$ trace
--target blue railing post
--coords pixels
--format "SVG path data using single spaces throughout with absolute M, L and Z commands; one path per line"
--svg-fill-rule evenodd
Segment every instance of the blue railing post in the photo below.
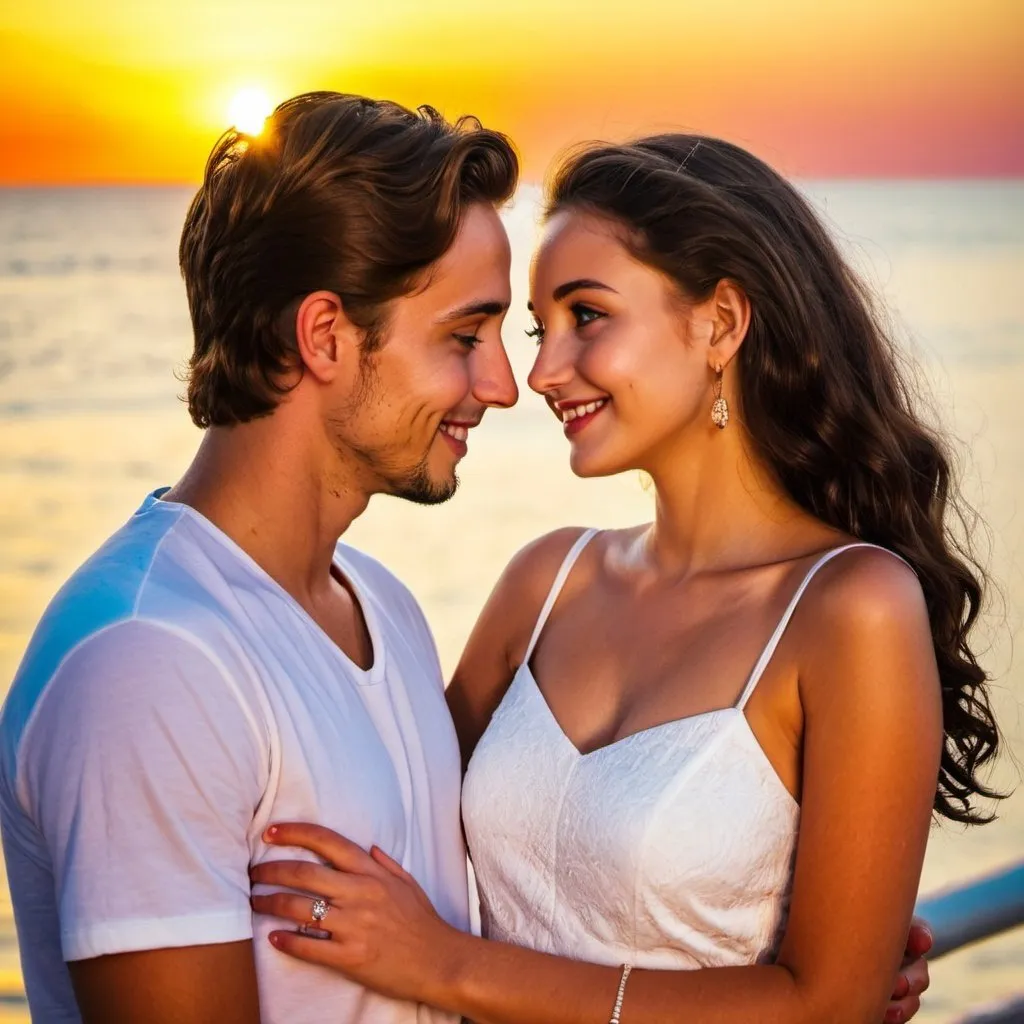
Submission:
M 965 885 L 940 892 L 920 901 L 915 912 L 926 921 L 933 931 L 935 942 L 928 959 L 934 959 L 970 943 L 995 935 L 1024 923 L 1024 861 Z

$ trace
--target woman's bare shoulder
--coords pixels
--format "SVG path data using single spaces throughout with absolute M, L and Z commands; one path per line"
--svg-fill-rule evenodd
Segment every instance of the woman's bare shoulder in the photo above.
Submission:
M 573 545 L 588 531 L 584 527 L 569 526 L 557 529 L 534 539 L 519 550 L 508 563 L 499 581 L 499 586 L 503 585 L 521 598 L 532 598 L 538 612 L 553 581 Z
M 805 697 L 812 697 L 818 679 L 828 700 L 836 699 L 839 681 L 863 698 L 878 697 L 876 691 L 890 686 L 893 670 L 905 680 L 905 687 L 932 689 L 936 678 L 933 642 L 926 600 L 916 573 L 906 562 L 883 549 L 864 547 L 842 553 L 821 569 L 805 594 L 799 610 L 802 657 L 801 687 Z
M 813 599 L 806 602 L 807 618 L 813 618 L 819 626 L 842 630 L 877 626 L 896 620 L 905 625 L 916 623 L 927 628 L 928 622 L 924 596 L 918 577 L 910 565 L 887 549 L 871 546 L 863 546 L 844 551 L 822 568 L 812 583 Z
M 565 527 L 540 537 L 526 545 L 512 558 L 496 584 L 475 625 L 447 691 L 449 706 L 458 734 L 465 767 L 486 726 L 512 681 L 515 671 L 525 654 L 533 628 L 548 592 L 568 552 L 585 531 L 579 527 Z

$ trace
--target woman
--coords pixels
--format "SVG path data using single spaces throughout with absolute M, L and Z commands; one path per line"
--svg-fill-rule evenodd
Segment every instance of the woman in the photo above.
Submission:
M 631 145 L 590 148 L 569 160 L 554 181 L 530 288 L 539 350 L 529 381 L 564 425 L 573 471 L 585 477 L 642 469 L 654 483 L 655 522 L 622 531 L 563 530 L 532 543 L 510 564 L 481 615 L 448 693 L 466 764 L 463 817 L 481 894 L 484 940 L 457 933 L 438 919 L 412 879 L 379 849 L 368 856 L 339 838 L 283 827 L 274 839 L 315 849 L 338 869 L 278 861 L 255 868 L 254 879 L 323 896 L 316 913 L 337 942 L 275 932 L 279 949 L 341 970 L 368 986 L 489 1022 L 870 1022 L 880 1020 L 897 970 L 916 893 L 932 811 L 961 822 L 983 821 L 973 797 L 991 794 L 977 774 L 996 751 L 997 734 L 969 636 L 980 601 L 980 580 L 945 525 L 952 483 L 943 444 L 916 416 L 895 355 L 861 288 L 806 202 L 770 168 L 736 146 L 708 138 L 668 134 Z M 307 897 L 257 896 L 256 909 L 304 922 L 310 917 Z

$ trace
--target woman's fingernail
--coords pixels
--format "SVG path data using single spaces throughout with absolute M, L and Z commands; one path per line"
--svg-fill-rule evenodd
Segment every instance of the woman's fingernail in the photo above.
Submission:
M 279 832 L 279 828 L 275 825 L 270 825 L 265 831 L 264 835 L 266 839 L 270 840 L 275 839 Z
M 269 936 L 269 940 L 272 945 L 279 948 L 281 944 L 280 936 L 276 933 L 271 933 Z

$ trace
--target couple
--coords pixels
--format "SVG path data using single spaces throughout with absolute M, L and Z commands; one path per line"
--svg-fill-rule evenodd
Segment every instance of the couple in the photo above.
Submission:
M 982 674 L 968 643 L 981 585 L 944 526 L 953 491 L 942 440 L 921 425 L 867 298 L 805 200 L 761 161 L 721 140 L 673 135 L 578 151 L 554 177 L 530 288 L 538 355 L 529 378 L 568 436 L 572 471 L 587 477 L 643 469 L 654 483 L 655 522 L 625 531 L 562 530 L 528 545 L 509 565 L 484 608 L 446 695 L 430 631 L 413 597 L 382 565 L 337 540 L 378 492 L 428 504 L 451 498 L 469 434 L 488 408 L 510 407 L 518 397 L 500 334 L 509 299 L 510 246 L 497 212 L 516 188 L 517 160 L 506 138 L 477 124 L 351 96 L 314 93 L 284 103 L 258 139 L 230 133 L 215 148 L 185 224 L 179 253 L 196 337 L 187 391 L 191 416 L 207 432 L 194 462 L 173 488 L 156 491 L 64 586 L 40 622 L 3 710 L 0 794 L 4 845 L 29 1000 L 35 1022 L 245 1024 L 488 1022 L 495 1024 L 866 1022 L 907 1019 L 927 981 L 927 931 L 909 927 L 931 816 L 977 821 L 978 770 L 997 748 Z M 484 939 L 470 935 L 463 824 L 480 890 Z

